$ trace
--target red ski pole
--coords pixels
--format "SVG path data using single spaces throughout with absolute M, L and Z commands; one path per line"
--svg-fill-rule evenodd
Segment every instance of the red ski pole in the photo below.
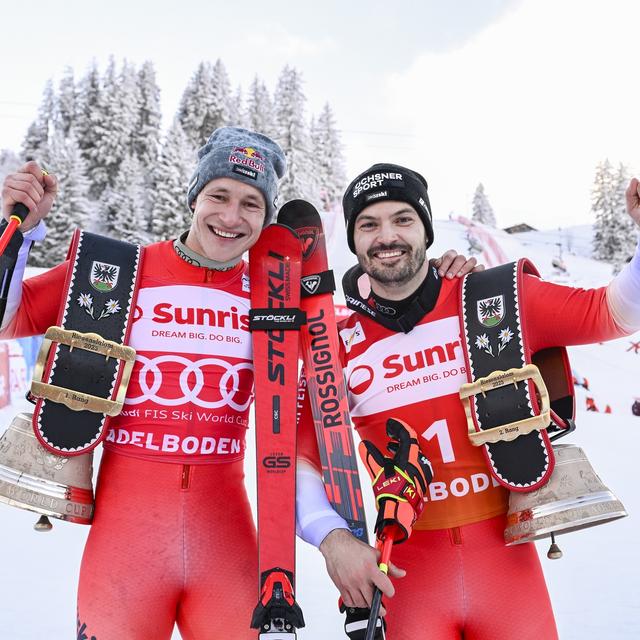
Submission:
M 378 622 L 382 597 L 382 593 L 380 589 L 376 587 L 374 593 L 366 633 L 365 640 L 374 640 Z M 393 538 L 390 536 L 385 536 L 382 540 L 382 548 L 380 561 L 378 567 L 384 573 L 388 575 L 391 551 L 393 546 Z
M 417 434 L 409 425 L 395 418 L 387 418 L 386 433 L 390 439 L 386 447 L 393 457 L 387 457 L 372 441 L 362 440 L 359 446 L 359 453 L 370 475 L 378 509 L 378 516 L 375 527 L 378 540 L 382 545 L 379 567 L 386 575 L 389 570 L 389 562 L 392 545 L 401 543 L 407 540 L 411 534 L 413 525 L 422 511 L 424 504 L 423 499 L 424 493 L 433 475 L 431 465 L 419 448 Z M 379 589 L 375 589 L 366 633 L 365 640 L 373 640 L 377 629 L 382 594 Z
M 18 226 L 24 221 L 29 212 L 28 208 L 22 203 L 16 203 L 10 216 L 8 224 L 0 238 L 0 256 L 3 254 L 13 235 Z

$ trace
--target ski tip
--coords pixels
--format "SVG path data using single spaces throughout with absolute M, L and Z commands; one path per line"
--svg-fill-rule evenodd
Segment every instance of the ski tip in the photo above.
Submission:
M 319 213 L 315 206 L 309 202 L 301 199 L 295 199 L 287 202 L 281 207 L 278 213 L 278 222 L 280 223 L 289 224 L 289 219 L 291 218 L 296 219 L 300 217 L 317 216 L 319 217 Z

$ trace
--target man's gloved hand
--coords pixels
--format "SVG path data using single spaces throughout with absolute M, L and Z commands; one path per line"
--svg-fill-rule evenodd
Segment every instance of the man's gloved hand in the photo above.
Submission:
M 385 456 L 371 441 L 361 441 L 359 448 L 359 453 L 371 476 L 373 489 L 378 509 L 375 531 L 378 538 L 391 537 L 395 544 L 403 542 L 411 535 L 412 527 L 424 507 L 423 496 L 433 476 L 431 464 L 419 448 L 416 432 L 404 422 L 393 418 L 388 418 L 386 428 L 390 441 L 387 447 L 392 457 Z

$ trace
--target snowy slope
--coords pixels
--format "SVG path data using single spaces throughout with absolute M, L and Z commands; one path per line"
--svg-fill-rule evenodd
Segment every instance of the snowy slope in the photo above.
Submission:
M 590 394 L 601 411 L 609 403 L 612 414 L 585 412 L 586 390 L 578 389 L 578 431 L 568 439 L 584 447 L 595 470 L 624 503 L 631 516 L 619 521 L 558 538 L 566 556 L 561 561 L 550 561 L 545 557 L 547 542 L 539 545 L 562 640 L 637 639 L 640 635 L 640 607 L 637 596 L 640 591 L 640 548 L 636 541 L 640 518 L 640 492 L 634 479 L 640 447 L 640 418 L 631 415 L 630 407 L 634 397 L 640 396 L 640 356 L 629 347 L 640 339 L 640 334 L 606 344 L 569 349 L 575 370 L 589 381 Z M 53 533 L 39 534 L 32 530 L 35 514 L 0 505 L 0 543 L 2 550 L 0 593 L 0 638 L 10 640 L 31 640 L 44 637 L 58 640 L 75 637 L 75 584 L 87 527 L 55 522 Z M 544 277 L 584 287 L 604 285 L 610 278 L 610 268 L 581 256 L 563 255 L 568 272 L 560 273 L 550 263 L 558 249 L 552 232 L 548 243 L 538 238 L 533 242 L 495 230 L 480 257 L 490 265 L 499 252 L 512 260 L 524 254 L 536 263 Z M 324 564 L 318 552 L 301 542 L 299 546 L 299 574 L 298 597 L 307 618 L 307 628 L 298 633 L 301 640 L 324 640 L 341 637 L 341 620 L 336 611 L 337 593 L 324 573 Z M 449 247 L 468 253 L 467 228 L 461 221 L 436 221 L 437 244 L 429 251 L 434 256 Z M 330 242 L 331 259 L 338 275 L 354 263 L 354 256 L 346 249 L 342 220 L 326 219 L 326 227 L 334 230 Z M 1 424 L 7 425 L 13 415 L 24 407 L 18 400 L 13 406 L 0 410 Z M 249 437 L 247 482 L 254 497 L 253 449 Z
M 590 225 L 580 225 L 567 228 L 544 231 L 533 231 L 517 234 L 517 238 L 526 246 L 552 245 L 566 253 L 578 255 L 589 258 L 592 254 L 593 240 L 593 227 Z

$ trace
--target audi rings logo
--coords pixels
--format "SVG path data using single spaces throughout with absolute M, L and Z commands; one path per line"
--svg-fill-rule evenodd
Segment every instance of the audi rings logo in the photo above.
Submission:
M 365 392 L 372 384 L 374 377 L 374 370 L 369 365 L 361 365 L 354 368 L 349 377 L 347 385 L 349 390 L 355 395 L 359 395 Z
M 127 396 L 125 403 L 129 405 L 136 405 L 148 401 L 164 406 L 179 406 L 189 403 L 203 408 L 214 409 L 227 405 L 239 412 L 246 411 L 252 400 L 251 386 L 248 380 L 241 384 L 241 371 L 253 372 L 253 365 L 248 362 L 231 363 L 217 357 L 207 357 L 193 361 L 187 358 L 174 354 L 161 355 L 151 358 L 138 354 L 135 359 L 142 365 L 138 372 L 137 380 L 133 377 L 128 391 L 135 393 L 135 381 L 139 385 L 141 396 Z M 205 399 L 203 390 L 210 396 L 212 390 L 220 392 L 220 399 Z M 181 392 L 177 397 L 163 397 L 161 393 L 173 390 Z M 169 363 L 171 367 L 160 367 Z M 178 375 L 177 370 L 180 366 L 182 369 Z M 205 386 L 205 375 L 208 379 Z
M 387 315 L 392 316 L 396 315 L 396 311 L 397 310 L 392 307 L 387 306 L 379 304 L 376 300 L 375 305 L 376 309 L 382 313 Z

